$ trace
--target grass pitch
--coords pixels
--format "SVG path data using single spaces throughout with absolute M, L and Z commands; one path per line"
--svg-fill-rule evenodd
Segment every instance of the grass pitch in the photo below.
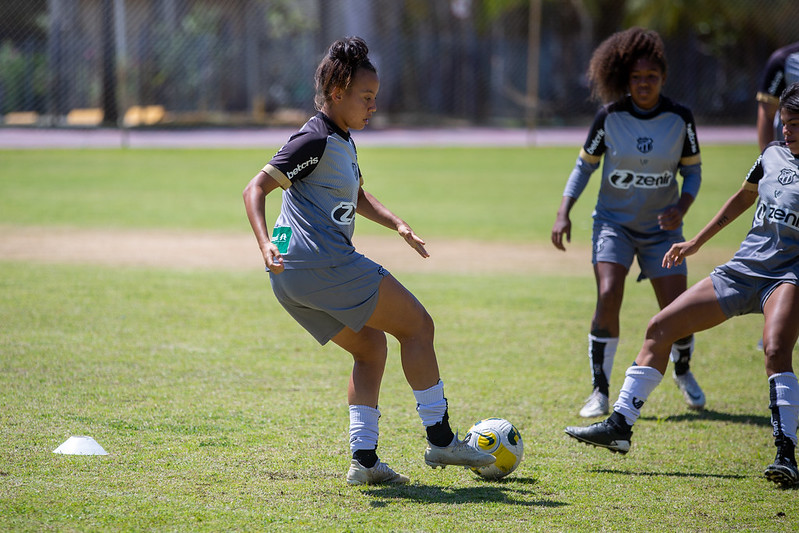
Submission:
M 321 348 L 274 302 L 264 273 L 40 264 L 0 260 L 0 528 L 7 530 L 177 530 L 450 531 L 742 530 L 783 531 L 799 528 L 795 491 L 778 490 L 761 475 L 773 458 L 762 355 L 754 348 L 762 327 L 760 316 L 741 317 L 698 336 L 694 370 L 709 399 L 706 412 L 689 412 L 668 375 L 646 404 L 627 457 L 587 447 L 563 435 L 564 426 L 582 422 L 575 414 L 590 389 L 585 349 L 587 328 L 594 302 L 594 279 L 582 276 L 394 273 L 422 300 L 437 322 L 436 344 L 454 426 L 464 431 L 480 417 L 501 416 L 513 421 L 525 439 L 525 460 L 508 479 L 488 483 L 461 469 L 431 470 L 423 464 L 424 438 L 412 395 L 401 373 L 397 344 L 392 341 L 381 397 L 381 459 L 412 478 L 409 486 L 352 488 L 343 482 L 348 463 L 346 385 L 352 361 L 333 345 Z M 241 188 L 272 154 L 268 151 L 0 151 L 0 225 L 249 231 L 240 198 Z M 564 183 L 577 149 L 469 149 L 361 149 L 361 162 L 369 189 L 426 237 L 483 239 L 501 242 L 547 241 Z M 691 236 L 739 185 L 757 153 L 751 147 L 704 147 L 704 187 L 685 225 Z M 639 346 L 647 319 L 657 310 L 650 286 L 629 282 L 622 317 L 622 336 L 611 385 L 614 395 Z M 102 457 L 62 456 L 51 452 L 70 435 L 92 435 L 110 454 Z M 574 242 L 590 241 L 590 214 L 595 198 L 596 175 L 574 212 Z M 710 244 L 734 252 L 750 221 L 747 214 Z M 709 266 L 698 257 L 690 281 L 704 277 Z M 386 232 L 361 220 L 357 232 Z

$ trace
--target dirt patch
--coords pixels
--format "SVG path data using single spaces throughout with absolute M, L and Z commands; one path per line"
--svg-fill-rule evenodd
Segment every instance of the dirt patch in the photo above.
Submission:
M 189 269 L 246 270 L 261 268 L 262 262 L 254 237 L 250 234 L 188 232 L 153 230 L 117 230 L 0 226 L 0 259 L 52 263 L 153 267 Z M 356 236 L 355 243 L 358 250 L 393 271 L 412 272 L 490 273 L 505 272 L 533 273 L 590 274 L 588 250 L 573 248 L 566 254 L 549 247 L 531 244 L 489 243 L 465 240 L 428 240 L 427 248 L 432 257 L 422 259 L 398 237 L 390 234 L 383 236 Z
M 244 271 L 262 268 L 262 260 L 254 238 L 250 233 L 189 232 L 154 230 L 117 230 L 0 226 L 0 259 L 46 263 L 89 264 L 113 266 Z M 534 244 L 490 243 L 466 240 L 427 240 L 427 248 L 432 256 L 423 260 L 397 236 L 387 232 L 386 236 L 356 236 L 355 243 L 359 251 L 395 272 L 507 273 L 591 275 L 590 250 L 584 246 L 570 246 L 568 252 L 561 252 L 548 245 Z M 695 272 L 703 273 L 728 259 L 734 250 L 707 249 L 691 261 Z

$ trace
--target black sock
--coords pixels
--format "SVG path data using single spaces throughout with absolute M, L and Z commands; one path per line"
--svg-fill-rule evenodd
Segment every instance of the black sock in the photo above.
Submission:
M 690 345 L 692 338 L 690 335 L 686 337 L 678 340 L 675 344 L 686 347 L 682 348 L 678 348 L 679 358 L 674 364 L 674 371 L 677 376 L 683 375 L 689 371 L 690 367 L 691 350 Z
M 357 450 L 353 453 L 352 457 L 356 460 L 363 466 L 367 468 L 371 468 L 378 462 L 378 457 L 376 453 L 376 448 L 371 450 Z
M 448 411 L 446 411 L 441 421 L 432 426 L 426 427 L 427 439 L 432 444 L 439 447 L 446 447 L 452 442 L 454 435 L 449 424 L 448 417 Z

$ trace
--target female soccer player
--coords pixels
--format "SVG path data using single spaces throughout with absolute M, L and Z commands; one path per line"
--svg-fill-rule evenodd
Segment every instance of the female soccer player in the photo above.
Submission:
M 612 415 L 606 420 L 587 427 L 568 427 L 565 433 L 585 443 L 623 453 L 629 450 L 633 425 L 650 393 L 660 382 L 667 366 L 669 349 L 674 340 L 715 326 L 734 316 L 755 313 L 764 314 L 763 339 L 774 441 L 777 451 L 775 460 L 764 472 L 767 478 L 782 486 L 795 486 L 799 481 L 795 454 L 797 422 L 799 415 L 799 383 L 792 367 L 792 351 L 799 335 L 799 261 L 799 108 L 799 83 L 794 83 L 783 92 L 779 105 L 785 142 L 771 142 L 750 170 L 741 189 L 732 196 L 708 224 L 691 240 L 673 245 L 663 258 L 663 267 L 676 267 L 757 201 L 753 223 L 740 248 L 730 261 L 716 268 L 708 277 L 694 285 L 651 319 L 647 328 L 645 341 L 633 365 L 628 370 Z
M 407 483 L 409 479 L 378 459 L 378 396 L 387 357 L 386 332 L 399 339 L 403 371 L 417 401 L 417 410 L 427 433 L 426 463 L 433 467 L 449 465 L 482 466 L 493 463 L 495 457 L 472 448 L 453 434 L 448 421 L 448 411 L 433 345 L 434 327 L 431 317 L 418 300 L 385 269 L 356 251 L 351 241 L 356 213 L 398 232 L 401 237 L 423 257 L 428 257 L 424 241 L 403 221 L 362 188 L 363 181 L 350 131 L 364 128 L 375 111 L 379 80 L 364 41 L 354 36 L 333 42 L 315 74 L 317 112 L 249 183 L 243 192 L 247 214 L 270 275 L 273 292 L 287 312 L 322 345 L 331 340 L 351 354 L 354 360 L 348 391 L 352 461 L 346 478 L 349 484 Z M 280 186 L 283 190 L 282 207 L 270 240 L 266 227 L 265 196 Z
M 661 94 L 667 68 L 663 44 L 657 33 L 639 28 L 633 28 L 612 35 L 600 44 L 592 56 L 587 74 L 592 87 L 592 96 L 606 104 L 599 110 L 566 185 L 551 236 L 554 247 L 565 251 L 564 240 L 571 241 L 570 212 L 604 155 L 602 179 L 594 213 L 592 258 L 597 288 L 597 300 L 588 337 L 588 352 L 593 378 L 593 390 L 579 415 L 588 418 L 608 414 L 609 381 L 620 333 L 619 316 L 626 278 L 633 261 L 637 257 L 641 272 L 638 281 L 649 277 L 660 308 L 665 307 L 687 288 L 687 270 L 684 264 L 670 271 L 661 266 L 661 258 L 673 243 L 682 241 L 682 220 L 699 191 L 701 179 L 701 162 L 694 120 L 691 111 Z M 689 365 L 694 343 L 692 334 L 675 341 L 671 354 L 675 367 L 673 377 L 691 408 L 703 409 L 706 397 L 691 373 Z M 675 178 L 678 170 L 683 177 L 682 191 Z

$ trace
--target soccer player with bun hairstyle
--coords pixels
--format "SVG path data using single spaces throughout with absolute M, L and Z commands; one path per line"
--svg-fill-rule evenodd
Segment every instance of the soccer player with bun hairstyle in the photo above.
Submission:
M 376 451 L 378 440 L 378 396 L 388 354 L 386 332 L 399 340 L 403 371 L 416 399 L 416 409 L 426 430 L 428 445 L 423 457 L 432 468 L 445 465 L 484 466 L 496 461 L 492 455 L 476 450 L 453 434 L 448 419 L 448 409 L 433 344 L 434 322 L 420 302 L 385 269 L 356 251 L 352 242 L 356 214 L 393 230 L 422 257 L 428 257 L 424 242 L 408 225 L 365 190 L 351 131 L 364 129 L 376 108 L 379 80 L 375 66 L 369 61 L 367 44 L 360 38 L 351 37 L 335 41 L 315 71 L 317 112 L 250 181 L 243 192 L 246 211 L 266 265 L 274 295 L 288 313 L 322 345 L 331 341 L 351 354 L 354 361 L 348 391 L 352 459 L 346 479 L 349 484 L 403 484 L 410 480 L 379 460 Z M 270 239 L 266 223 L 265 196 L 279 187 L 283 189 L 282 206 Z
M 799 411 L 799 383 L 792 367 L 793 348 L 799 337 L 799 241 L 799 85 L 795 82 L 782 93 L 779 104 L 784 140 L 770 143 L 758 158 L 746 177 L 742 186 L 693 239 L 673 245 L 661 260 L 665 268 L 676 268 L 720 231 L 756 203 L 753 223 L 739 249 L 730 261 L 715 268 L 709 276 L 694 285 L 653 317 L 648 324 L 644 343 L 633 365 L 628 370 L 612 415 L 605 420 L 587 427 L 567 427 L 565 433 L 585 443 L 623 453 L 629 451 L 633 425 L 637 420 L 641 409 L 651 392 L 660 383 L 668 363 L 670 347 L 675 340 L 715 326 L 735 316 L 756 313 L 764 315 L 763 346 L 769 391 L 772 431 L 777 452 L 774 462 L 765 469 L 766 478 L 784 487 L 799 485 L 799 473 L 795 457 Z
M 694 120 L 691 111 L 661 94 L 668 70 L 662 41 L 658 33 L 636 27 L 612 35 L 600 44 L 589 61 L 588 76 L 593 97 L 605 104 L 599 110 L 566 184 L 551 235 L 554 247 L 566 251 L 565 242 L 571 241 L 570 211 L 604 158 L 599 194 L 593 215 L 592 259 L 597 287 L 597 299 L 588 337 L 588 349 L 593 389 L 579 415 L 588 418 L 607 415 L 609 411 L 609 384 L 620 333 L 620 312 L 627 274 L 636 257 L 641 271 L 638 281 L 649 278 L 660 307 L 665 307 L 687 288 L 687 272 L 685 264 L 670 270 L 661 266 L 661 259 L 672 244 L 683 240 L 682 227 L 683 218 L 697 195 L 701 181 L 701 161 Z M 706 397 L 689 369 L 694 343 L 692 334 L 675 340 L 671 352 L 674 368 L 673 377 L 690 408 L 703 409 Z M 677 180 L 678 171 L 683 177 L 681 188 Z

